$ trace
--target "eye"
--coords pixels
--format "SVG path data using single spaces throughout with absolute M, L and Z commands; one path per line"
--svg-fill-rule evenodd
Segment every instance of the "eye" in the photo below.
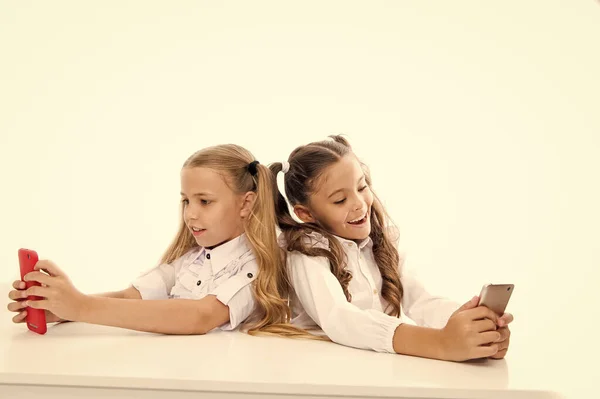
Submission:
M 210 200 L 203 200 L 205 199 L 201 200 L 201 204 L 204 205 L 208 205 L 212 203 L 212 201 Z
M 368 188 L 368 185 L 366 185 L 362 187 L 359 189 L 359 192 L 361 192 Z
M 189 204 L 189 200 L 187 199 L 182 199 L 182 201 L 181 201 L 183 205 L 187 205 Z
M 336 204 L 341 204 L 345 202 L 346 200 L 346 198 L 342 199 L 338 201 L 333 202 Z

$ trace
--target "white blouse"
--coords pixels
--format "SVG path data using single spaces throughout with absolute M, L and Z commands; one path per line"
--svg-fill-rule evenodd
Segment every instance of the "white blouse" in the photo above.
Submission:
M 382 278 L 374 258 L 371 239 L 367 238 L 357 245 L 355 242 L 336 237 L 341 243 L 347 257 L 347 270 L 353 274 L 348 289 L 352 297 L 351 303 L 347 301 L 340 284 L 330 270 L 329 261 L 324 257 L 312 257 L 296 252 L 288 252 L 287 265 L 293 290 L 291 297 L 293 316 L 292 323 L 299 327 L 311 329 L 320 328 L 332 341 L 348 346 L 376 351 L 393 353 L 393 336 L 397 327 L 403 323 L 402 317 L 394 317 L 384 313 L 387 303 L 381 295 Z M 451 315 L 461 305 L 445 298 L 431 295 L 411 273 L 404 269 L 404 264 L 402 256 L 399 269 L 404 292 L 401 304 L 402 312 L 418 325 L 435 328 L 443 328 Z M 327 239 L 320 234 L 314 233 L 308 237 L 311 244 L 323 248 L 328 248 Z
M 197 246 L 169 264 L 162 264 L 141 275 L 133 282 L 133 286 L 140 292 L 142 299 L 167 299 L 171 298 L 194 299 L 201 299 L 208 295 L 215 295 L 220 302 L 229 307 L 230 321 L 219 328 L 226 330 L 233 330 L 248 318 L 254 310 L 255 303 L 251 284 L 256 277 L 258 270 L 258 265 L 244 233 L 234 239 L 213 249 L 209 249 Z

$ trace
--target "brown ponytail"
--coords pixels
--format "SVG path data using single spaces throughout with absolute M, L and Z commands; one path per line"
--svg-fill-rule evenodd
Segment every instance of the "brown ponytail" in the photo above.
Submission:
M 348 301 L 352 301 L 348 288 L 352 276 L 346 268 L 345 254 L 339 241 L 330 233 L 316 223 L 298 223 L 291 215 L 285 199 L 280 193 L 275 180 L 273 189 L 277 222 L 285 237 L 288 251 L 298 251 L 309 256 L 323 256 L 329 260 L 331 272 L 338 279 Z M 288 157 L 289 169 L 284 176 L 285 193 L 291 205 L 306 205 L 317 181 L 325 169 L 347 155 L 355 156 L 348 141 L 341 135 L 330 136 L 333 140 L 320 141 L 297 147 Z M 400 316 L 401 303 L 403 290 L 399 274 L 399 255 L 391 237 L 387 226 L 389 218 L 382 204 L 373 191 L 371 177 L 366 165 L 361 163 L 365 172 L 366 181 L 373 193 L 374 201 L 372 206 L 371 229 L 370 237 L 373 243 L 373 253 L 383 281 L 381 293 L 389 305 L 385 312 L 394 316 Z M 308 245 L 303 237 L 315 232 L 326 238 L 329 244 L 329 250 Z M 269 166 L 274 178 L 282 169 L 282 163 L 274 163 Z

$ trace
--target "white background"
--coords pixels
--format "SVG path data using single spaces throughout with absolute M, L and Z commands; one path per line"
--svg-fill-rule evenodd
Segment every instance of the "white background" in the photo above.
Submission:
M 597 353 L 599 236 L 600 64 L 600 6 L 591 0 L 482 2 L 458 1 L 148 2 L 0 2 L 0 282 L 18 278 L 17 249 L 25 246 L 58 263 L 83 292 L 124 289 L 132 278 L 155 264 L 171 240 L 178 224 L 179 173 L 182 162 L 194 151 L 208 145 L 231 142 L 248 147 L 263 164 L 284 159 L 298 145 L 336 133 L 346 133 L 359 156 L 371 167 L 375 188 L 401 230 L 411 266 L 416 267 L 430 290 L 465 302 L 487 282 L 512 282 L 516 287 L 509 309 L 514 315 L 512 351 L 556 358 L 565 390 L 583 389 L 578 380 L 591 384 L 585 362 Z

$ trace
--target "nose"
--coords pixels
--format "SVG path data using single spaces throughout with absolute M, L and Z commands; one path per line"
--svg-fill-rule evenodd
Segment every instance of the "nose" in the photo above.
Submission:
M 190 204 L 191 205 L 186 206 L 184 210 L 184 220 L 188 221 L 191 220 L 197 220 L 198 218 L 198 213 L 196 208 Z
M 361 196 L 356 196 L 353 205 L 353 209 L 355 210 L 359 210 L 365 207 L 366 202 L 364 200 Z

